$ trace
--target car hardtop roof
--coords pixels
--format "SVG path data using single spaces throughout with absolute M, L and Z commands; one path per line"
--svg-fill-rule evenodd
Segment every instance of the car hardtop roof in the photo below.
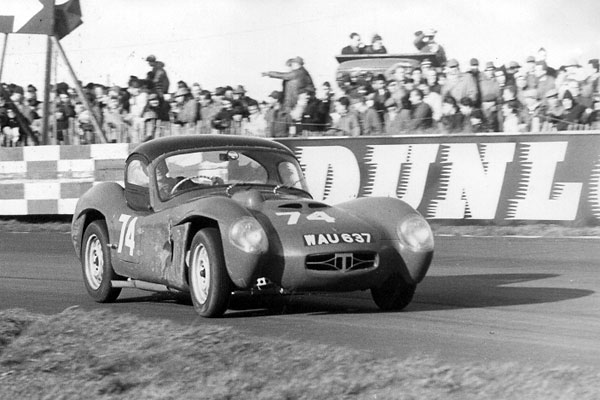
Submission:
M 173 152 L 186 150 L 234 147 L 250 147 L 271 149 L 286 152 L 293 155 L 293 152 L 287 147 L 279 143 L 269 139 L 243 136 L 238 136 L 219 134 L 190 135 L 174 136 L 154 139 L 143 143 L 135 148 L 129 157 L 135 154 L 142 155 L 150 162 L 162 155 Z

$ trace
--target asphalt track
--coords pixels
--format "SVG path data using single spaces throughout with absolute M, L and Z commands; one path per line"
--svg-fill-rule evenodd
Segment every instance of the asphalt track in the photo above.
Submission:
M 429 274 L 418 288 L 413 302 L 404 312 L 392 313 L 379 312 L 366 292 L 330 295 L 295 296 L 278 303 L 286 307 L 270 309 L 244 305 L 243 299 L 221 319 L 206 320 L 197 316 L 191 305 L 172 296 L 129 289 L 114 304 L 96 304 L 86 294 L 82 281 L 80 269 L 67 233 L 14 233 L 0 232 L 0 309 L 20 308 L 39 313 L 54 314 L 74 305 L 86 310 L 101 308 L 146 318 L 165 318 L 184 325 L 211 324 L 231 327 L 251 335 L 277 337 L 311 343 L 330 344 L 371 351 L 377 357 L 433 356 L 448 362 L 512 362 L 544 366 L 569 364 L 600 367 L 600 239 L 578 239 L 437 237 L 435 259 Z

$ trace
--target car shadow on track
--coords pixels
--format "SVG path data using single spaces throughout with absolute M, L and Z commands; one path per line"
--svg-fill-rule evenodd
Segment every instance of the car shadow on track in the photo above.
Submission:
M 550 286 L 540 287 L 539 283 L 526 286 L 514 286 L 545 279 L 561 277 L 557 274 L 523 273 L 511 274 L 487 274 L 440 276 L 429 276 L 418 286 L 413 302 L 402 312 L 414 312 L 457 309 L 496 307 L 558 302 L 585 297 L 595 293 L 591 290 Z M 225 318 L 239 318 L 288 314 L 355 314 L 380 312 L 372 300 L 369 291 L 360 292 L 292 295 L 288 296 L 261 296 L 233 295 Z M 162 292 L 142 296 L 119 298 L 116 303 L 168 302 L 191 307 L 191 300 L 184 294 Z

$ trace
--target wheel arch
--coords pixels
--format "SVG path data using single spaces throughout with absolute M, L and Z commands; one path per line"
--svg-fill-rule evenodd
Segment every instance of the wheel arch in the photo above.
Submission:
M 82 246 L 83 246 L 82 242 L 85 231 L 89 225 L 93 222 L 99 220 L 103 220 L 106 224 L 106 217 L 103 213 L 96 209 L 91 208 L 82 211 L 73 221 L 73 226 L 78 228 L 72 230 L 74 234 L 73 241 L 74 239 L 75 250 L 78 256 L 81 257 Z M 109 236 L 109 242 L 110 240 L 110 233 L 107 228 L 106 234 Z

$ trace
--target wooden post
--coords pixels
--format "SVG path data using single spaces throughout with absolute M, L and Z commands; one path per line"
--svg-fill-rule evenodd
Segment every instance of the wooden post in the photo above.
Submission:
M 8 39 L 8 33 L 5 33 L 4 35 L 4 39 L 3 44 L 2 53 L 0 61 L 0 82 L 2 82 L 2 77 L 7 47 Z
M 102 143 L 106 143 L 108 142 L 104 133 L 102 130 L 89 102 L 83 91 L 83 89 L 80 84 L 74 71 L 59 41 L 56 37 L 52 36 L 51 37 L 54 44 L 57 48 L 63 60 L 67 66 L 74 82 L 76 92 L 84 105 L 90 112 L 91 120 L 93 125 L 96 132 L 96 135 L 100 137 Z
M 42 137 L 42 144 L 46 145 L 49 144 L 57 144 L 55 143 L 49 143 L 49 133 L 50 109 L 51 111 L 50 102 L 50 96 L 51 86 L 50 82 L 51 78 L 52 60 L 52 43 L 51 36 L 47 36 L 47 40 L 46 63 L 43 106 Z

